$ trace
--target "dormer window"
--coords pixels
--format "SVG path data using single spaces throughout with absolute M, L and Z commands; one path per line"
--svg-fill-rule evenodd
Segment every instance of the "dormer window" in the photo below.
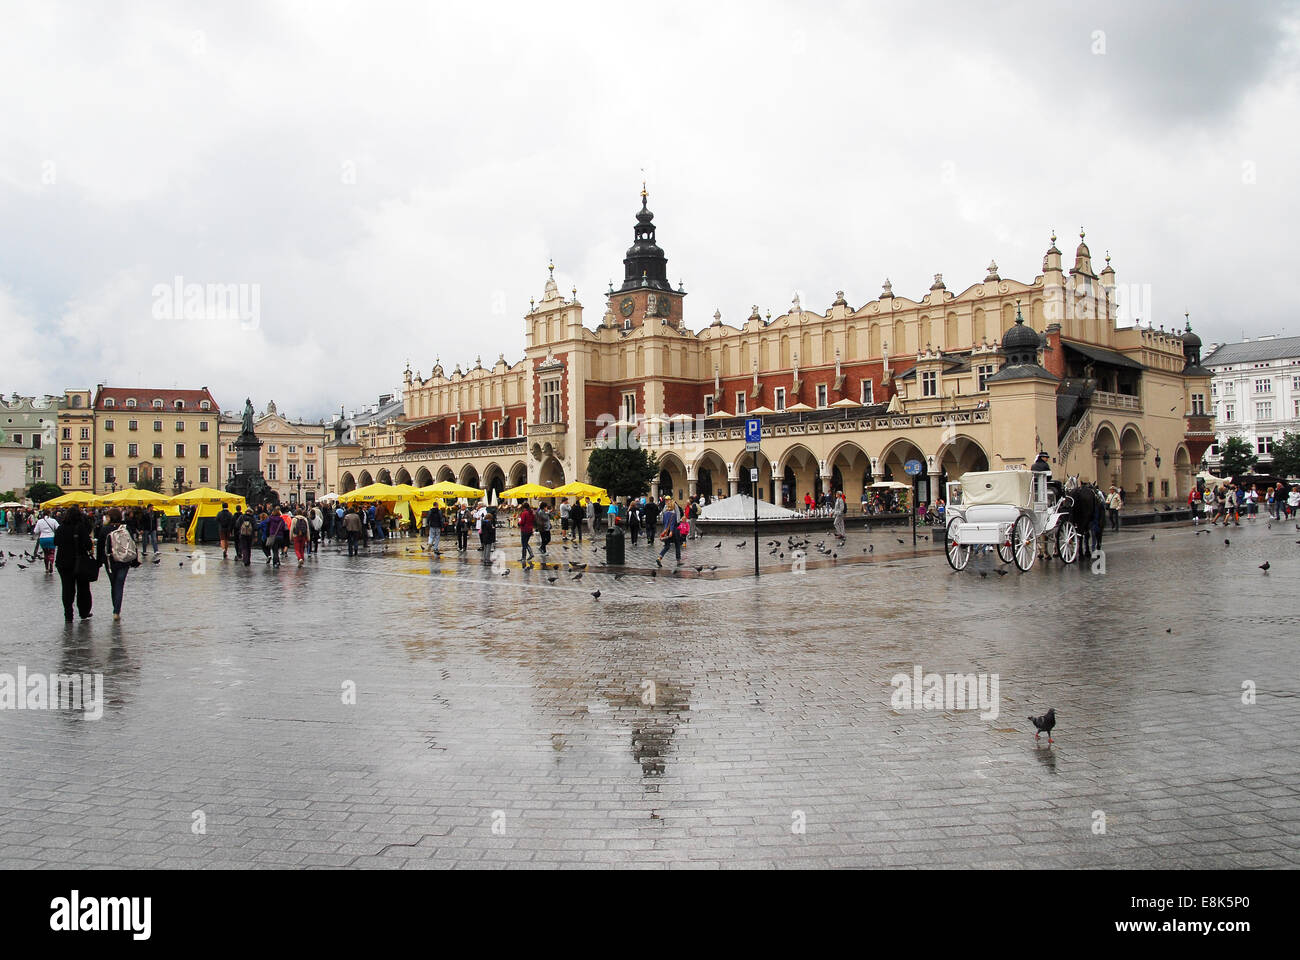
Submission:
M 137 402 L 135 398 L 127 398 L 124 405 L 128 408 L 134 408 L 137 406 Z
M 174 406 L 176 410 L 183 410 L 185 406 L 184 400 L 178 399 L 174 401 Z
M 104 404 L 105 408 L 110 408 L 115 406 L 114 398 L 109 397 L 105 399 Z
M 201 400 L 200 403 L 200 408 L 203 410 L 210 410 L 210 402 L 207 400 Z
M 152 402 L 153 408 L 158 409 L 162 409 L 164 406 L 163 400 L 159 398 L 155 398 Z

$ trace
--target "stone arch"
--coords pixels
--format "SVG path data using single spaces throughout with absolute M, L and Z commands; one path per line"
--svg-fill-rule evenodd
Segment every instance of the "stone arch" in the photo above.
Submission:
M 827 466 L 831 473 L 831 482 L 832 492 L 842 491 L 850 504 L 859 504 L 867 486 L 872 482 L 870 457 L 860 445 L 852 441 L 844 441 L 832 449 L 827 459 Z
M 479 478 L 479 473 L 476 467 L 471 463 L 466 463 L 461 469 L 458 481 L 462 485 L 476 488 L 480 488 Z
M 494 493 L 498 496 L 507 488 L 505 472 L 497 463 L 491 462 L 483 470 L 480 484 L 490 497 Z
M 527 464 L 523 461 L 516 461 L 510 468 L 508 475 L 508 487 L 512 488 L 523 485 L 527 483 Z
M 1108 421 L 1102 421 L 1095 432 L 1092 447 L 1095 458 L 1095 476 L 1097 485 L 1105 491 L 1110 485 L 1118 483 L 1121 463 L 1120 459 L 1119 434 L 1113 424 Z
M 657 458 L 660 470 L 658 479 L 659 496 L 671 496 L 676 499 L 681 500 L 686 498 L 688 489 L 687 473 L 684 462 L 676 452 L 667 451 L 659 454 Z
M 380 483 L 391 485 L 393 483 L 392 476 L 389 470 L 385 468 L 381 468 L 376 475 L 376 481 Z
M 434 481 L 432 475 L 427 467 L 421 467 L 417 472 L 415 476 L 415 486 L 422 487 L 430 486 Z
M 566 481 L 563 468 L 558 459 L 551 457 L 544 460 L 541 464 L 538 471 L 538 483 L 543 486 L 556 487 L 564 485 Z
M 945 483 L 959 480 L 963 474 L 969 471 L 986 471 L 990 469 L 990 462 L 987 453 L 976 440 L 962 433 L 944 442 L 935 457 L 936 468 L 942 476 L 941 482 Z
M 339 483 L 339 493 L 347 493 L 357 488 L 357 484 L 356 480 L 350 471 L 346 471 L 340 476 Z
M 395 483 L 400 485 L 401 484 L 412 485 L 412 479 L 408 470 L 403 466 L 398 469 L 395 475 Z
M 1175 451 L 1174 462 L 1175 483 L 1174 488 L 1177 497 L 1181 500 L 1186 500 L 1190 493 L 1194 482 L 1194 470 L 1188 450 L 1184 443 L 1179 443 Z
M 916 477 L 909 477 L 904 468 L 907 461 L 913 459 L 919 460 L 928 471 L 928 458 L 918 444 L 910 438 L 900 437 L 888 444 L 880 456 L 878 463 L 879 479 L 908 484 L 915 493 L 917 481 L 925 481 L 928 495 L 929 478 L 924 472 Z M 912 505 L 910 496 L 907 505 Z
M 731 490 L 727 464 L 720 454 L 711 449 L 704 449 L 691 466 L 696 492 L 712 500 L 728 496 Z
M 758 470 L 758 497 L 772 503 L 776 483 L 772 476 L 772 461 L 761 451 L 755 454 L 742 449 L 734 462 L 733 467 L 738 493 L 751 496 L 753 492 L 749 470 L 757 464 Z
M 1140 429 L 1134 424 L 1129 422 L 1124 428 L 1120 439 L 1121 469 L 1121 484 L 1127 495 L 1144 496 L 1145 472 L 1145 447 Z
M 815 502 L 822 494 L 819 478 L 820 468 L 816 455 L 803 443 L 794 443 L 783 451 L 778 462 L 778 474 L 781 484 L 780 491 L 781 497 L 779 502 L 786 506 L 803 505 L 805 494 L 811 494 Z
M 367 471 L 363 470 L 358 477 L 357 484 L 360 487 L 368 486 L 374 482 L 372 475 Z
M 457 476 L 450 466 L 445 464 L 438 468 L 437 475 L 437 482 L 457 482 Z

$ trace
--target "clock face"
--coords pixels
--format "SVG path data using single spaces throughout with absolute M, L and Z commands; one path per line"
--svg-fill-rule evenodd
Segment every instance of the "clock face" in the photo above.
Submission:
M 671 310 L 671 299 L 667 297 L 660 297 L 656 306 L 656 314 L 661 317 L 666 317 L 670 316 Z
M 624 317 L 629 317 L 632 315 L 634 308 L 634 302 L 633 298 L 629 296 L 624 298 L 620 304 L 619 310 Z

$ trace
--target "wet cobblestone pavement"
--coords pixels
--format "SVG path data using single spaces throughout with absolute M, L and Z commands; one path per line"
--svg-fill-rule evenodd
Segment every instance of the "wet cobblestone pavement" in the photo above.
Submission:
M 1025 575 L 982 557 L 955 576 L 938 550 L 901 532 L 853 527 L 834 560 L 813 550 L 804 576 L 764 550 L 765 576 L 745 577 L 753 548 L 735 535 L 689 542 L 681 576 L 656 568 L 645 546 L 629 547 L 630 572 L 620 579 L 598 569 L 600 550 L 552 547 L 551 558 L 590 563 L 581 581 L 569 570 L 492 572 L 475 551 L 430 562 L 407 540 L 354 560 L 330 547 L 304 568 L 241 567 L 207 548 L 207 572 L 196 576 L 173 546 L 128 576 L 123 622 L 112 622 L 106 577 L 95 585 L 95 617 L 64 626 L 55 579 L 10 560 L 0 572 L 0 673 L 103 672 L 106 705 L 99 721 L 65 710 L 0 710 L 0 865 L 7 867 L 797 867 L 842 866 L 1127 867 L 1294 867 L 1300 863 L 1300 668 L 1300 532 L 1261 520 L 1224 532 L 1169 525 L 1123 532 L 1107 541 L 1107 573 L 1041 563 Z M 923 672 L 998 674 L 998 717 L 984 719 L 976 709 L 895 710 L 892 676 Z M 1036 743 L 1027 716 L 1056 708 L 1055 744 Z M 0 544 L 15 553 L 30 541 L 5 535 Z M 1245 683 L 1256 685 L 1256 703 L 1242 703 Z

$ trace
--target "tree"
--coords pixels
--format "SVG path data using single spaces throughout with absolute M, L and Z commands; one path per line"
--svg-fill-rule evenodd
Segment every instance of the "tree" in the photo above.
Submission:
M 162 493 L 161 489 L 162 485 L 161 481 L 153 476 L 141 473 L 135 485 L 135 489 L 142 490 L 147 490 L 156 493 Z
M 1282 478 L 1287 478 L 1300 475 L 1300 433 L 1288 433 L 1284 434 L 1274 442 L 1272 472 Z
M 611 497 L 620 496 L 635 497 L 648 493 L 652 479 L 658 475 L 659 467 L 656 457 L 640 446 L 632 447 L 600 447 L 592 451 L 588 461 L 587 472 L 590 483 L 606 489 Z
M 45 481 L 37 481 L 31 485 L 28 491 L 28 496 L 34 503 L 38 505 L 43 502 L 62 495 L 64 492 L 58 485 Z
M 1221 465 L 1225 477 L 1235 477 L 1251 473 L 1258 459 L 1247 441 L 1239 437 L 1233 437 L 1228 439 L 1221 449 Z

